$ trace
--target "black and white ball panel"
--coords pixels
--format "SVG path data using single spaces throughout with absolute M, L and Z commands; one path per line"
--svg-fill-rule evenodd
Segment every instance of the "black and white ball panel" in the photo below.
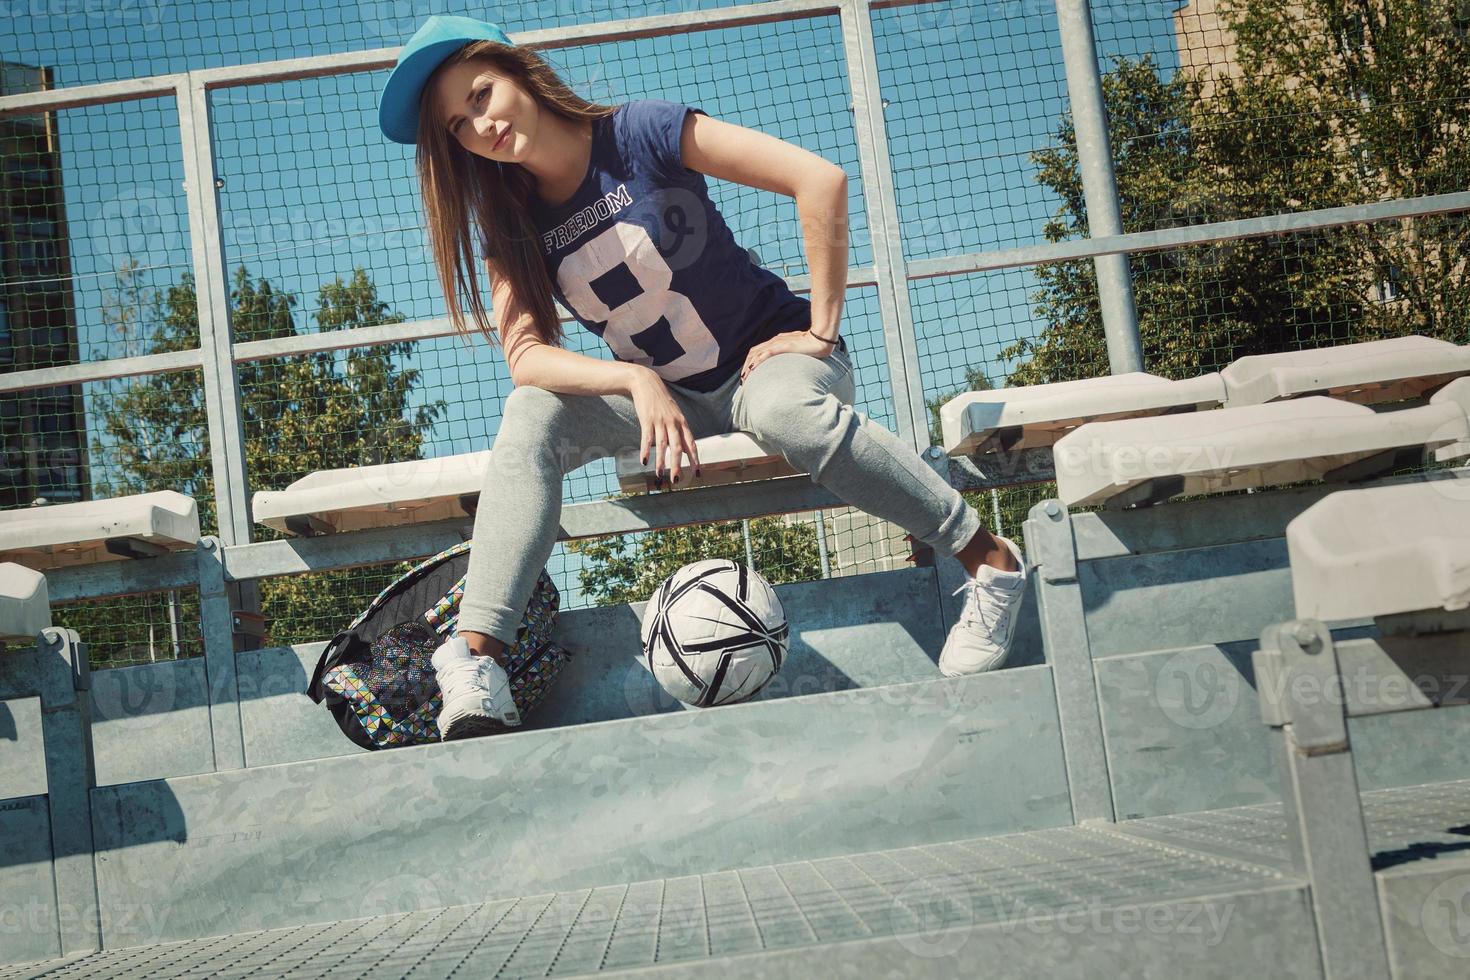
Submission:
M 759 692 L 782 666 L 789 638 L 789 627 L 778 598 L 764 578 L 744 564 L 727 559 L 710 559 L 685 565 L 658 586 L 646 607 L 641 633 L 649 670 L 670 695 L 695 706 L 711 706 L 744 700 Z

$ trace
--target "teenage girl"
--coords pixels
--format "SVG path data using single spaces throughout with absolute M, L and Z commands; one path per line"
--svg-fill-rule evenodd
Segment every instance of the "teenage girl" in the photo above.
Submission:
M 417 146 L 417 166 L 431 247 L 450 318 L 463 331 L 468 320 L 504 352 L 514 388 L 507 397 L 477 513 L 457 634 L 432 655 L 444 702 L 437 723 L 445 740 L 496 731 L 520 724 L 504 669 L 505 655 L 557 536 L 564 475 L 590 462 L 635 446 L 673 486 L 699 465 L 695 439 L 733 431 L 748 431 L 848 504 L 901 526 L 940 555 L 958 558 L 968 575 L 963 609 L 940 654 L 939 669 L 950 676 L 991 669 L 1005 660 L 1024 586 L 1023 562 L 1014 542 L 989 534 L 972 508 L 909 447 L 853 409 L 852 366 L 839 327 L 847 270 L 847 177 L 843 170 L 802 148 L 678 103 L 651 99 L 604 106 L 579 98 L 533 50 L 514 45 L 498 26 L 463 17 L 433 16 L 408 40 L 380 96 L 380 126 L 389 139 Z M 810 300 L 800 298 L 738 245 L 707 193 L 706 175 L 793 196 L 800 214 L 812 281 Z M 612 361 L 566 351 L 553 297 L 611 348 Z M 476 274 L 476 245 L 486 270 L 495 323 L 488 317 Z

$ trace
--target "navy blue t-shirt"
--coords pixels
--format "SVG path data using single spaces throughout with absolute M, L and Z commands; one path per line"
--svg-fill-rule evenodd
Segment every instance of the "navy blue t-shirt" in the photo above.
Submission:
M 611 116 L 593 121 L 590 167 L 580 187 L 566 203 L 555 207 L 533 197 L 532 211 L 555 296 L 580 323 L 602 338 L 618 360 L 647 365 L 666 382 L 699 392 L 713 391 L 741 369 L 749 348 L 777 334 L 810 327 L 810 302 L 793 294 L 782 278 L 757 264 L 735 240 L 707 192 L 704 174 L 683 167 L 680 140 L 685 113 L 702 109 L 651 98 L 625 103 Z

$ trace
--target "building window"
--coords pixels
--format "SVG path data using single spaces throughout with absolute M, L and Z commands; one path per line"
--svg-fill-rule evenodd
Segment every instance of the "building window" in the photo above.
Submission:
M 1360 178 L 1368 180 L 1377 176 L 1378 170 L 1372 163 L 1369 155 L 1363 146 L 1355 143 L 1351 147 L 1351 152 Z
M 1366 45 L 1366 25 L 1362 15 L 1355 13 L 1347 13 L 1337 31 L 1337 40 L 1344 58 L 1349 58 L 1363 50 Z
M 33 154 L 26 154 L 7 157 L 5 161 L 5 171 L 17 185 L 41 186 L 49 183 L 48 171 L 39 157 Z
M 19 238 L 14 243 L 16 258 L 23 274 L 53 276 L 57 274 L 59 254 L 56 241 L 49 239 L 33 239 Z
M 1379 287 L 1380 301 L 1384 303 L 1392 302 L 1402 298 L 1401 286 L 1402 282 L 1402 272 L 1397 266 L 1389 265 L 1387 275 L 1380 283 Z

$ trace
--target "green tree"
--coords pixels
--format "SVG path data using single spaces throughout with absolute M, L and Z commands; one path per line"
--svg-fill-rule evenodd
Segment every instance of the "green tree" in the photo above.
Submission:
M 567 550 L 582 556 L 588 562 L 578 573 L 580 586 L 593 605 L 601 606 L 644 601 L 663 580 L 686 564 L 710 558 L 728 558 L 744 563 L 746 556 L 741 520 L 570 542 Z M 822 574 L 816 528 L 808 523 L 789 524 L 777 517 L 751 519 L 748 525 L 755 570 L 773 584 L 817 579 Z
M 279 489 L 313 471 L 419 458 L 425 436 L 443 410 L 443 401 L 414 408 L 410 401 L 421 379 L 419 369 L 400 366 L 412 356 L 413 341 L 371 347 L 297 355 L 241 363 L 237 368 L 241 393 L 247 471 L 252 489 Z M 100 432 L 93 439 L 93 457 L 109 459 L 114 495 L 172 488 L 197 499 L 203 533 L 218 532 L 204 395 L 197 370 L 153 375 L 98 398 L 94 410 Z M 285 644 L 323 638 L 342 626 L 406 565 L 393 568 L 331 572 L 260 582 L 262 612 L 272 620 L 270 643 Z M 88 638 L 94 662 L 137 660 L 136 649 L 157 635 L 159 597 L 136 596 L 86 608 L 68 607 L 61 618 Z M 234 337 L 237 343 L 294 336 L 296 296 L 250 275 L 242 265 L 234 275 L 230 299 Z M 194 277 L 187 273 L 169 288 L 142 297 L 132 276 L 119 280 L 131 305 L 149 308 L 156 327 L 150 339 L 150 353 L 195 349 L 200 342 Z M 403 322 L 380 298 L 364 270 L 357 269 L 346 283 L 339 278 L 320 287 L 315 318 L 319 330 L 328 331 Z M 186 652 L 199 652 L 197 592 L 179 595 L 181 644 Z M 137 323 L 139 316 L 121 311 L 108 314 L 115 325 Z M 281 534 L 259 525 L 251 531 L 258 541 L 279 538 Z
M 1209 70 L 1163 78 L 1151 59 L 1117 59 L 1103 80 L 1124 230 L 1130 232 L 1460 189 L 1470 174 L 1470 150 L 1457 135 L 1470 85 L 1470 46 L 1452 42 L 1443 18 L 1417 0 L 1225 0 L 1221 17 L 1236 35 L 1239 76 Z M 1218 368 L 1242 355 L 1420 332 L 1464 343 L 1467 330 L 1467 224 L 1460 215 L 1399 224 L 1335 229 L 1133 255 L 1130 262 L 1146 368 L 1166 376 L 1185 377 Z M 1042 264 L 1033 301 L 1043 331 L 1004 350 L 1001 357 L 1022 360 L 1008 383 L 1031 384 L 1104 374 L 1108 369 L 1093 262 Z M 1040 180 L 1063 204 L 1043 232 L 1050 242 L 1086 235 L 1088 225 L 1070 116 L 1059 125 L 1057 146 L 1034 154 Z M 1385 282 L 1402 298 L 1383 303 Z

